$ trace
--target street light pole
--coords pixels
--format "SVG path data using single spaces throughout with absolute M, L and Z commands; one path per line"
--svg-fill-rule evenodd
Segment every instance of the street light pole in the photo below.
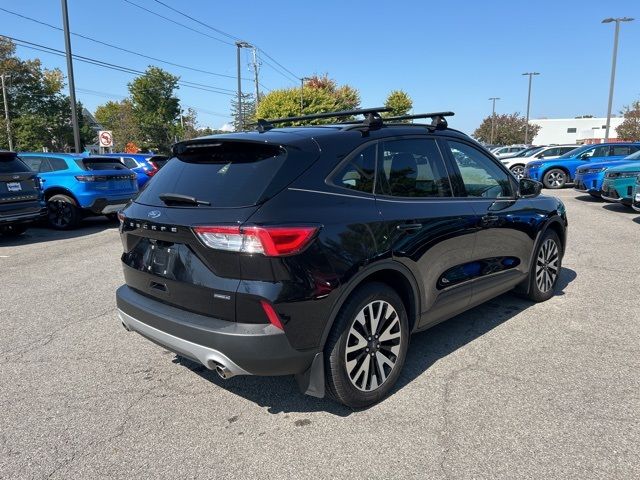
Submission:
M 67 0 L 61 0 L 62 8 L 62 14 L 64 35 L 69 85 L 69 92 L 71 108 L 71 117 L 73 129 L 75 152 L 80 154 L 80 134 L 77 114 L 74 77 L 73 70 L 72 56 L 68 17 Z
M 532 84 L 532 76 L 540 74 L 537 72 L 528 72 L 521 75 L 529 75 L 528 92 L 527 109 L 526 114 L 525 137 L 524 144 L 528 144 L 529 117 L 530 113 L 531 92 Z
M 3 97 L 5 113 L 6 128 L 8 137 L 8 142 L 9 150 L 13 152 L 13 147 L 11 131 L 10 122 L 10 117 L 7 98 L 5 80 L 5 74 L 0 75 Z
M 242 48 L 253 48 L 249 43 L 241 41 L 236 41 L 237 53 L 237 96 L 238 118 L 238 126 L 241 132 L 244 128 L 243 116 L 242 105 L 242 96 L 241 73 L 241 52 L 240 52 Z
M 605 135 L 605 142 L 609 140 L 610 126 L 611 115 L 613 98 L 616 68 L 618 44 L 620 22 L 629 22 L 634 20 L 633 18 L 625 17 L 619 18 L 607 18 L 601 21 L 604 23 L 608 23 L 615 22 L 614 44 L 613 48 L 612 63 L 610 84 L 607 115 Z
M 491 130 L 490 143 L 492 146 L 494 141 L 495 121 L 495 109 L 496 101 L 501 99 L 498 97 L 492 97 L 488 99 L 493 102 L 492 103 L 492 111 L 491 126 Z

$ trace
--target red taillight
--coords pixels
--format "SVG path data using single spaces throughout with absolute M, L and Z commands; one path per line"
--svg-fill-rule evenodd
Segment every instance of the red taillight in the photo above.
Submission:
M 150 164 L 151 168 L 147 171 L 146 172 L 147 175 L 150 176 L 150 177 L 155 175 L 159 170 L 154 164 Z
M 118 211 L 117 213 L 117 217 L 121 225 L 122 224 L 123 224 L 126 218 L 123 212 L 122 211 Z
M 203 226 L 194 228 L 195 232 L 205 245 L 213 249 L 247 253 L 258 253 L 268 256 L 283 256 L 297 253 L 307 246 L 317 231 L 317 227 L 302 226 L 288 227 L 258 227 L 252 226 L 248 227 L 232 226 Z
M 270 303 L 264 300 L 259 301 L 270 323 L 279 329 L 284 330 L 280 319 L 273 307 Z

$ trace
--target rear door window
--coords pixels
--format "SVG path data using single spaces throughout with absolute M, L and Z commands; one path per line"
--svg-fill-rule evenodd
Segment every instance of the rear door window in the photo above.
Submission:
M 50 157 L 48 160 L 52 171 L 58 171 L 67 170 L 68 168 L 66 161 L 60 158 L 56 158 Z
M 380 175 L 383 193 L 397 197 L 451 197 L 451 188 L 447 172 L 435 139 L 402 139 L 380 142 L 381 154 Z
M 613 146 L 612 149 L 612 155 L 615 156 L 625 156 L 629 155 L 633 152 L 629 146 L 623 145 L 625 146 Z
M 284 148 L 277 145 L 230 141 L 221 141 L 204 147 L 193 146 L 167 163 L 141 193 L 137 198 L 138 203 L 161 206 L 166 204 L 158 197 L 163 194 L 175 194 L 191 196 L 211 204 L 211 207 L 236 207 L 257 205 L 272 183 L 285 187 L 306 165 L 304 154 L 297 155 L 286 168 L 282 167 L 290 156 Z

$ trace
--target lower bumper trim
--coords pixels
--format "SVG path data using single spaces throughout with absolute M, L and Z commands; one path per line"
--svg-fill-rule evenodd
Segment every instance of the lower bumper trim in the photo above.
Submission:
M 177 337 L 150 326 L 138 320 L 118 309 L 118 315 L 127 330 L 134 331 L 147 338 L 163 346 L 174 352 L 187 357 L 200 363 L 210 370 L 214 370 L 218 366 L 224 366 L 234 375 L 249 375 L 249 373 L 240 367 L 225 355 L 217 350 L 188 341 Z

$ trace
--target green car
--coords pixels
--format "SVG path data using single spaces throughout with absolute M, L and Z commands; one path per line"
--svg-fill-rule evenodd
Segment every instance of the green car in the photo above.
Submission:
M 640 212 L 640 176 L 638 176 L 636 180 L 636 182 L 632 191 L 632 208 L 637 211 Z
M 607 169 L 601 189 L 602 199 L 611 202 L 618 202 L 631 207 L 634 199 L 633 190 L 640 172 L 640 162 L 635 162 Z

